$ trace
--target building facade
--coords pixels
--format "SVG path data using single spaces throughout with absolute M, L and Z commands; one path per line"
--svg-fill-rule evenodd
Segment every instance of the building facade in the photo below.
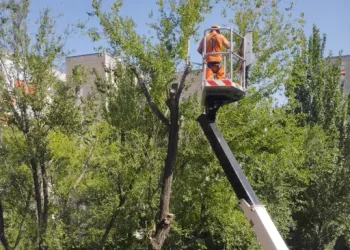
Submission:
M 80 91 L 80 97 L 85 98 L 95 89 L 94 79 L 95 81 L 95 75 L 90 73 L 95 69 L 98 73 L 100 75 L 105 78 L 111 77 L 109 73 L 105 72 L 105 67 L 109 68 L 113 68 L 115 65 L 115 59 L 108 55 L 99 53 L 90 54 L 66 57 L 66 73 L 68 78 L 72 73 L 72 71 L 75 66 L 81 65 L 88 71 L 87 78 L 87 83 L 83 85 Z M 183 93 L 181 98 L 187 98 L 192 95 L 201 91 L 201 81 L 202 75 L 199 70 L 194 70 L 187 76 L 186 83 L 186 87 Z M 176 72 L 176 78 L 177 78 L 175 82 L 180 82 L 183 72 Z
M 344 91 L 347 95 L 348 94 L 350 93 L 350 55 L 346 55 L 341 57 L 341 85 L 342 83 L 344 87 Z
M 66 59 L 66 76 L 68 77 L 72 75 L 72 71 L 74 67 L 80 65 L 84 67 L 87 72 L 87 82 L 82 87 L 80 91 L 80 97 L 85 98 L 96 88 L 94 82 L 96 78 L 92 70 L 95 70 L 101 77 L 105 79 L 112 76 L 106 72 L 105 68 L 113 68 L 115 64 L 115 59 L 110 56 L 104 53 L 94 53 L 92 54 L 81 55 L 68 57 Z
M 185 99 L 191 96 L 191 95 L 198 94 L 198 97 L 200 97 L 202 89 L 202 72 L 199 70 L 194 70 L 186 77 L 185 87 L 182 93 L 181 98 L 181 99 Z M 176 75 L 176 82 L 180 83 L 181 77 L 182 79 L 183 72 L 177 72 Z

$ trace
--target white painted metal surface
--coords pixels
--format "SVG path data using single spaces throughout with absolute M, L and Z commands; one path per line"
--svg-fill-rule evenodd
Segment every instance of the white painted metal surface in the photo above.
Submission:
M 252 32 L 247 32 L 245 36 L 244 37 L 244 57 L 246 61 L 246 66 L 248 66 L 252 64 L 253 57 L 253 53 L 252 48 L 253 47 Z
M 256 235 L 259 242 L 264 250 L 289 250 L 270 217 L 266 209 L 263 205 L 254 206 L 250 206 L 246 201 L 242 199 L 239 203 L 244 212 L 246 217 L 249 221 Z

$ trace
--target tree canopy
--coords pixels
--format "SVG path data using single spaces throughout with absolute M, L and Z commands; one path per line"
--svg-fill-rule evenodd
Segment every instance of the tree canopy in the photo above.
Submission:
M 59 34 L 55 32 L 56 19 L 52 18 L 49 10 L 43 10 L 38 19 L 37 31 L 34 36 L 27 30 L 30 0 L 0 0 L 0 7 L 0 224 L 0 249 L 210 249 L 261 249 L 247 220 L 238 205 L 238 201 L 196 120 L 203 110 L 198 100 L 199 92 L 183 99 L 183 94 L 191 84 L 196 84 L 189 75 L 192 71 L 188 53 L 188 40 L 200 38 L 198 28 L 215 5 L 223 9 L 223 17 L 242 35 L 250 29 L 253 33 L 255 61 L 249 70 L 249 84 L 246 96 L 238 102 L 226 105 L 219 110 L 216 122 L 257 195 L 267 209 L 290 249 L 320 250 L 346 246 L 350 240 L 349 202 L 350 152 L 349 98 L 340 85 L 340 58 L 324 53 L 326 38 L 315 25 L 309 38 L 303 32 L 305 21 L 302 14 L 296 18 L 291 14 L 295 3 L 285 8 L 280 0 L 223 0 L 219 1 L 199 0 L 158 0 L 149 22 L 150 36 L 138 35 L 133 18 L 124 16 L 121 11 L 122 1 L 116 1 L 108 12 L 103 11 L 102 1 L 92 0 L 90 16 L 99 22 L 99 27 L 87 27 L 90 39 L 107 41 L 104 50 L 117 60 L 113 66 L 104 68 L 110 77 L 105 78 L 96 71 L 90 72 L 82 66 L 75 67 L 65 81 L 59 78 L 55 69 L 57 61 L 64 59 L 67 55 L 64 42 L 69 33 Z M 95 91 L 85 98 L 80 98 L 79 92 L 89 77 L 93 74 Z M 277 93 L 285 100 L 283 105 L 276 104 Z

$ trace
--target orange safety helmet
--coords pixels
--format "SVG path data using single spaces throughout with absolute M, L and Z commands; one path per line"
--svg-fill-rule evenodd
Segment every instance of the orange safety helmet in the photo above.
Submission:
M 211 26 L 211 28 L 215 28 L 216 29 L 220 28 L 220 26 L 215 24 Z M 216 30 L 216 32 L 220 33 L 220 30 Z M 214 30 L 209 31 L 211 32 Z

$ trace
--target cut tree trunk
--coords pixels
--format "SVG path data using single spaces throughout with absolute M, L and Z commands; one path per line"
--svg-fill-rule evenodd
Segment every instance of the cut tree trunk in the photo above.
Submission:
M 158 222 L 157 222 L 155 231 L 150 238 L 149 246 L 149 250 L 158 250 L 162 248 L 163 244 L 169 233 L 171 224 L 174 217 L 174 215 L 169 212 L 170 199 L 171 193 L 171 189 L 173 177 L 173 172 L 175 164 L 178 145 L 179 133 L 179 115 L 178 100 L 176 100 L 175 95 L 176 91 L 170 91 L 169 98 L 168 96 L 167 104 L 170 110 L 170 125 L 168 137 L 168 142 L 167 155 L 165 161 L 163 176 L 162 188 L 160 198 L 160 214 Z

